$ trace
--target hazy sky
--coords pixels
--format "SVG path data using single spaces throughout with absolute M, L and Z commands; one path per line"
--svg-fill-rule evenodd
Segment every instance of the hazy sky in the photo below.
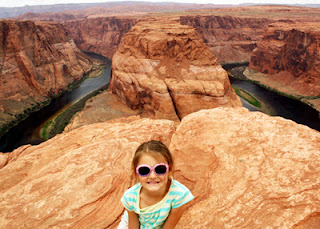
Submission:
M 231 4 L 252 3 L 265 3 L 288 4 L 320 4 L 320 0 L 168 0 L 164 1 L 158 0 L 146 0 L 144 1 L 153 2 L 169 2 L 192 3 L 198 3 L 227 4 Z M 116 0 L 0 0 L 0 7 L 15 7 L 29 5 L 48 5 L 52 4 L 71 3 L 83 3 L 106 2 L 110 2 L 115 1 L 116 3 Z M 133 1 L 140 1 L 138 0 L 130 0 Z

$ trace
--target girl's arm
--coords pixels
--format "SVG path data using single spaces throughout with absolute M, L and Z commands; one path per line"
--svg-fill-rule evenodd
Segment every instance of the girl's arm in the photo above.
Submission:
M 132 211 L 127 210 L 128 216 L 128 229 L 138 229 L 140 228 L 139 215 Z
M 180 219 L 186 207 L 186 205 L 183 205 L 178 208 L 175 208 L 171 209 L 170 213 L 169 213 L 168 217 L 163 225 L 162 229 L 173 229 L 176 225 Z

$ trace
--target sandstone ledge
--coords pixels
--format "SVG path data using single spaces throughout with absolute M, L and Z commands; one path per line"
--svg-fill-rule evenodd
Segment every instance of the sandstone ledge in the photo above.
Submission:
M 120 200 L 122 194 L 130 185 L 130 161 L 134 151 L 141 142 L 151 139 L 160 140 L 167 144 L 175 157 L 176 165 L 175 177 L 190 188 L 196 198 L 191 203 L 176 228 L 309 228 L 316 228 L 320 223 L 319 217 L 320 205 L 319 182 L 318 175 L 320 171 L 320 133 L 307 127 L 279 117 L 273 117 L 257 112 L 250 112 L 244 108 L 215 108 L 186 115 L 176 129 L 174 122 L 166 120 L 136 119 L 91 124 L 57 136 L 37 146 L 23 146 L 11 153 L 0 157 L 0 162 L 5 166 L 0 169 L 0 224 L 6 228 L 116 228 L 123 210 Z

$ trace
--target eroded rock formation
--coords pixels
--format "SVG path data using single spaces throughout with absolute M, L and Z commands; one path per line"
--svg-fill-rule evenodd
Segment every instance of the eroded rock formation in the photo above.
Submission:
M 244 108 L 220 108 L 204 110 L 186 116 L 176 128 L 174 121 L 131 118 L 117 121 L 87 125 L 70 132 L 59 135 L 37 146 L 24 146 L 8 154 L 0 154 L 0 225 L 5 228 L 116 228 L 124 209 L 120 201 L 123 192 L 132 185 L 130 164 L 134 151 L 139 144 L 150 139 L 160 140 L 168 145 L 174 156 L 176 165 L 175 178 L 189 187 L 195 196 L 176 228 L 301 228 L 316 229 L 320 223 L 320 197 L 319 193 L 320 151 L 320 133 L 307 127 L 279 117 L 273 117 L 257 112 L 250 112 Z
M 109 227 L 116 228 L 117 218 L 122 214 L 123 209 L 119 201 L 122 194 L 131 184 L 130 179 L 130 161 L 134 151 L 142 142 L 152 139 L 157 139 L 169 144 L 174 130 L 172 121 L 158 120 L 136 120 L 129 123 L 101 123 L 78 128 L 66 135 L 60 135 L 37 146 L 24 146 L 13 152 L 14 156 L 8 158 L 7 163 L 0 171 L 0 225 L 5 228 L 46 228 L 50 227 L 65 228 L 104 228 Z M 7 156 L 0 153 L 0 158 Z
M 270 25 L 258 47 L 252 55 L 248 71 L 246 72 L 246 76 L 251 79 L 257 81 L 262 84 L 275 89 L 286 94 L 291 95 L 311 105 L 320 111 L 320 49 L 319 45 L 320 41 L 320 34 L 319 23 L 306 22 L 304 23 L 278 23 Z M 250 71 L 250 69 L 257 71 L 257 72 Z
M 217 63 L 217 59 L 203 42 L 197 35 L 195 29 L 180 24 L 176 21 L 170 20 L 150 19 L 152 20 L 142 21 L 137 24 L 126 34 L 112 60 L 112 75 L 110 85 L 112 92 L 117 95 L 120 100 L 132 109 L 142 109 L 143 115 L 155 118 L 164 118 L 174 120 L 181 119 L 186 115 L 201 109 L 218 107 L 219 106 L 227 106 L 232 107 L 241 106 L 241 102 L 239 98 L 231 87 L 227 72 Z
M 195 28 L 203 41 L 208 45 L 211 50 L 220 62 L 242 62 L 249 61 L 253 49 L 257 47 L 257 43 L 262 39 L 264 31 L 267 25 L 275 21 L 275 20 L 264 18 L 246 18 L 226 16 L 181 16 L 179 20 L 181 24 L 191 26 Z M 66 27 L 70 30 L 73 37 L 77 45 L 83 50 L 99 53 L 111 59 L 117 48 L 122 38 L 138 20 L 138 16 L 129 18 L 117 17 L 101 17 L 65 22 Z
M 136 22 L 136 19 L 131 18 L 111 17 L 99 17 L 95 18 L 80 20 L 70 21 L 65 23 L 66 28 L 68 29 L 75 42 L 81 50 L 89 52 L 93 52 L 98 53 L 110 59 L 111 59 L 114 53 L 115 53 L 122 38 L 131 28 Z
M 181 16 L 180 19 L 181 24 L 195 27 L 199 35 L 208 46 L 212 52 L 218 59 L 220 63 L 227 62 L 242 62 L 249 61 L 251 56 L 252 50 L 257 47 L 257 43 L 263 38 L 264 31 L 268 24 L 272 23 L 275 20 L 266 18 L 235 17 L 229 16 L 193 16 Z
M 29 114 L 33 108 L 40 108 L 42 103 L 65 90 L 69 84 L 82 78 L 83 74 L 91 70 L 92 63 L 79 50 L 62 25 L 54 23 L 36 23 L 29 21 L 9 21 L 4 20 L 0 22 L 0 122 L 0 127 L 9 123 L 17 121 L 24 115 Z

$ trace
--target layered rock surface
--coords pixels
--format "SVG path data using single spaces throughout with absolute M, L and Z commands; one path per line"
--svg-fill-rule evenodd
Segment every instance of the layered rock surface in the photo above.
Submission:
M 132 109 L 142 109 L 143 115 L 155 118 L 164 118 L 174 120 L 180 119 L 190 113 L 206 108 L 212 108 L 220 106 L 232 107 L 241 106 L 241 102 L 239 98 L 231 87 L 227 72 L 217 63 L 217 59 L 199 37 L 194 29 L 188 26 L 181 25 L 178 21 L 153 19 L 153 20 L 142 21 L 137 24 L 126 34 L 112 60 L 112 75 L 110 85 L 112 92 L 117 95 L 120 100 Z
M 208 45 L 210 49 L 218 59 L 220 63 L 225 62 L 240 62 L 249 61 L 253 49 L 257 47 L 257 43 L 262 39 L 264 31 L 267 25 L 275 21 L 275 20 L 264 18 L 246 18 L 227 16 L 193 16 L 181 16 L 179 20 L 181 24 L 194 27 L 197 31 L 201 39 Z M 70 31 L 76 43 L 82 50 L 95 52 L 103 55 L 111 59 L 118 47 L 122 38 L 139 19 L 139 16 L 125 18 L 123 17 L 101 17 L 70 21 L 64 23 Z
M 191 26 L 195 28 L 199 35 L 208 46 L 212 52 L 218 59 L 220 63 L 227 62 L 245 62 L 250 60 L 253 49 L 257 47 L 257 43 L 263 38 L 264 31 L 268 24 L 274 22 L 274 19 L 264 18 L 236 17 L 230 16 L 223 16 L 201 15 L 193 16 L 181 16 L 180 19 L 181 24 Z
M 1 34 L 0 32 L 0 126 L 13 122 L 32 111 L 35 107 L 40 108 L 45 101 L 67 89 L 68 85 L 81 79 L 85 73 L 91 70 L 92 64 L 81 52 L 70 37 L 67 31 L 61 24 L 51 23 L 36 23 L 29 21 L 16 21 L 2 20 L 0 23 Z
M 320 111 L 320 49 L 319 45 L 320 41 L 320 34 L 319 23 L 307 22 L 303 23 L 292 23 L 290 24 L 278 23 L 270 25 L 264 36 L 263 40 L 259 43 L 258 48 L 253 52 L 250 63 L 249 68 L 246 73 L 247 77 L 260 83 L 284 93 L 295 97 L 311 105 Z M 250 71 L 255 70 L 256 72 Z
M 0 155 L 0 224 L 5 228 L 116 228 L 124 209 L 120 201 L 123 192 L 134 183 L 131 179 L 130 161 L 137 146 L 144 141 L 152 139 L 160 140 L 168 145 L 174 156 L 176 165 L 175 178 L 190 188 L 195 197 L 178 223 L 178 228 L 317 228 L 320 223 L 320 199 L 318 175 L 320 171 L 320 133 L 307 127 L 279 117 L 273 117 L 257 112 L 250 112 L 244 108 L 216 108 L 209 110 L 203 110 L 186 116 L 175 130 L 174 122 L 167 120 L 158 120 L 129 118 L 125 120 L 88 125 L 67 133 L 61 134 L 37 146 L 23 146 L 11 153 Z
M 5 166 L 0 171 L 0 203 L 0 225 L 4 228 L 46 228 L 50 227 L 63 228 L 103 228 L 110 227 L 115 228 L 123 209 L 119 201 L 123 192 L 131 185 L 130 178 L 130 161 L 136 148 L 143 142 L 152 139 L 157 139 L 169 144 L 174 130 L 172 121 L 161 120 L 157 121 L 147 120 L 140 120 L 129 123 L 111 123 L 95 124 L 79 128 L 66 134 L 59 135 L 37 146 L 23 146 L 10 154 L 0 155 Z
M 93 52 L 98 53 L 110 59 L 112 59 L 113 54 L 115 53 L 119 45 L 122 38 L 131 28 L 135 24 L 137 19 L 130 18 L 112 17 L 97 17 L 99 18 L 94 18 L 65 22 L 64 24 L 69 31 L 75 42 L 80 49 L 89 52 Z

